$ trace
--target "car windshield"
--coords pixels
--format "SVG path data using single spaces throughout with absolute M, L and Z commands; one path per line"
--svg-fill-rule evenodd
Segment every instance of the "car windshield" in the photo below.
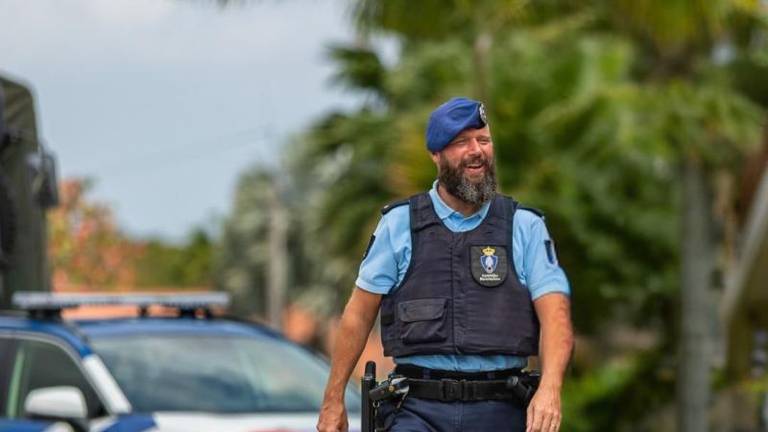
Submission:
M 329 371 L 326 363 L 298 346 L 277 339 L 267 338 L 232 337 L 217 335 L 143 335 L 92 339 L 95 352 L 100 356 L 117 381 L 136 412 L 183 411 L 230 413 L 279 412 L 317 412 L 320 408 L 325 384 Z M 359 396 L 349 388 L 346 396 L 347 406 L 350 411 L 360 411 Z

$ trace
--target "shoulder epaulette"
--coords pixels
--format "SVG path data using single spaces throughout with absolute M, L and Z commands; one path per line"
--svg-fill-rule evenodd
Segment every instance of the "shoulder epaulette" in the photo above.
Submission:
M 519 207 L 518 205 L 518 209 L 526 210 L 531 212 L 543 219 L 545 219 L 545 214 L 540 210 L 536 208 L 524 206 L 520 205 Z
M 410 200 L 411 199 L 404 199 L 402 200 L 396 201 L 389 204 L 388 204 L 381 209 L 381 215 L 385 215 L 390 211 L 395 208 L 404 205 L 409 204 Z

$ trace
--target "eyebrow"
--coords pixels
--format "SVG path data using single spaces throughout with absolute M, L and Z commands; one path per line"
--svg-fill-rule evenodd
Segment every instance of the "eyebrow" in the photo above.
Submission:
M 468 139 L 470 138 L 467 136 L 460 136 L 455 138 L 449 143 L 457 142 Z M 482 134 L 484 135 L 479 135 L 475 138 L 480 139 L 492 139 L 491 135 L 489 134 Z

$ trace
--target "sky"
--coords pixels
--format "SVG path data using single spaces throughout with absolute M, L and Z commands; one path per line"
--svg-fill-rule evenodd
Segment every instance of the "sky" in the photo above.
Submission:
M 178 242 L 197 225 L 210 229 L 229 211 L 238 175 L 255 164 L 276 166 L 289 139 L 330 109 L 350 108 L 358 102 L 354 96 L 330 84 L 333 67 L 325 53 L 330 43 L 348 42 L 354 38 L 346 0 L 252 0 L 222 9 L 212 0 L 0 0 L 0 72 L 31 85 L 36 94 L 40 132 L 48 147 L 58 156 L 59 178 L 88 177 L 96 180 L 90 199 L 110 204 L 123 231 L 138 237 L 158 236 Z

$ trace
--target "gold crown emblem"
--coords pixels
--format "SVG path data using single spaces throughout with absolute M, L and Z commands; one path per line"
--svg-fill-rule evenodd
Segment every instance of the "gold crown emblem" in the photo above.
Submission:
M 482 250 L 483 254 L 487 256 L 491 256 L 495 254 L 495 249 L 489 246 L 483 249 Z

